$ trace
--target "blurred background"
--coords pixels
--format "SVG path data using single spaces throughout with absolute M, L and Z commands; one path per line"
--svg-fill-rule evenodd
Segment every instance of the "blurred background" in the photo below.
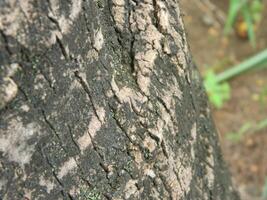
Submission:
M 219 134 L 224 157 L 229 167 L 234 182 L 240 193 L 243 200 L 263 200 L 267 199 L 267 0 L 180 0 L 189 44 L 193 55 L 194 60 L 202 74 L 207 92 L 213 109 L 213 115 Z

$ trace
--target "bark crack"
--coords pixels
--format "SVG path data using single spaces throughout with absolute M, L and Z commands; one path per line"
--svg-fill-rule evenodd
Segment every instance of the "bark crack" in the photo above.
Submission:
M 56 89 L 53 85 L 52 82 L 48 77 L 43 71 L 40 67 L 40 73 L 44 78 L 47 82 L 49 86 L 49 88 L 51 88 L 54 93 L 55 95 L 56 93 Z
M 62 53 L 62 54 L 66 60 L 69 60 L 69 54 L 66 49 L 63 43 L 59 38 L 60 37 L 56 36 L 56 41 L 58 44 Z
M 73 143 L 78 150 L 80 154 L 81 152 L 81 150 L 79 146 L 75 140 L 73 136 L 73 135 L 70 125 L 67 125 L 70 135 L 70 137 Z
M 0 34 L 2 37 L 4 41 L 4 46 L 6 50 L 9 55 L 12 55 L 11 49 L 9 47 L 8 43 L 8 39 L 4 32 L 2 32 L 4 31 L 0 29 Z
M 54 178 L 60 187 L 61 188 L 61 192 L 68 194 L 66 193 L 68 193 L 65 189 L 64 185 L 60 180 L 56 173 L 55 172 L 55 168 L 51 162 L 50 161 L 48 157 L 45 153 L 43 149 L 44 148 L 39 147 L 41 153 L 43 158 L 45 158 L 47 164 L 48 164 L 52 171 L 52 174 Z M 65 196 L 64 193 L 63 196 Z
M 127 133 L 127 132 L 124 127 L 123 127 L 119 121 L 114 115 L 116 114 L 116 110 L 111 107 L 113 106 L 109 106 L 111 109 L 113 113 L 112 117 L 115 121 L 116 124 L 128 139 L 133 145 L 134 143 L 130 137 Z
M 28 100 L 29 102 L 29 99 L 26 93 L 21 86 L 17 85 L 19 90 L 22 94 L 27 102 Z
M 93 111 L 96 116 L 101 123 L 102 123 L 102 121 L 99 115 L 98 115 L 96 107 L 94 102 L 93 99 L 90 89 L 85 80 L 82 80 L 84 79 L 80 76 L 78 71 L 75 71 L 74 74 L 78 81 L 79 82 L 86 93 L 88 97 L 90 102 L 91 102 L 93 109 Z
M 56 130 L 52 124 L 48 119 L 46 115 L 44 110 L 41 110 L 44 120 L 48 126 L 56 136 L 61 143 L 61 140 L 59 136 L 59 135 Z

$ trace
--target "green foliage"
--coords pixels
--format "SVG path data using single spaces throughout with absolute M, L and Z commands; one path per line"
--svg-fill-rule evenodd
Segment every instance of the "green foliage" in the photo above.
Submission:
M 256 43 L 255 40 L 254 28 L 253 17 L 251 11 L 248 5 L 246 4 L 245 4 L 242 9 L 242 14 L 247 25 L 248 37 L 253 47 L 254 45 L 254 48 Z
M 230 0 L 230 6 L 229 4 L 228 14 L 225 26 L 224 32 L 227 34 L 230 32 L 234 24 L 239 12 L 241 8 L 244 3 L 244 1 L 238 0 Z
M 215 73 L 212 69 L 210 69 L 205 73 L 204 80 L 204 85 L 208 94 L 210 102 L 217 108 L 221 108 L 223 104 L 226 100 L 230 99 L 230 87 L 228 83 L 226 81 L 251 69 L 262 69 L 263 67 L 267 67 L 267 49 L 266 49 L 252 57 L 247 59 L 241 63 L 230 68 L 224 71 L 217 75 Z
M 227 139 L 233 142 L 239 142 L 245 135 L 250 133 L 251 134 L 255 133 L 262 130 L 263 129 L 267 127 L 267 118 L 257 122 L 247 122 L 242 125 L 240 129 L 236 132 L 228 133 L 226 136 Z
M 248 36 L 250 41 L 253 46 L 255 46 L 254 24 L 261 20 L 261 14 L 263 9 L 263 5 L 261 1 L 262 0 L 250 0 L 252 1 L 244 0 L 230 0 L 230 6 L 229 4 L 228 14 L 224 30 L 225 34 L 228 34 L 232 29 L 238 16 L 240 15 L 243 19 L 245 22 L 247 26 Z
M 210 102 L 217 108 L 221 108 L 223 105 L 223 104 L 225 101 L 230 99 L 230 87 L 228 83 L 227 82 L 221 83 L 218 82 L 215 73 L 211 70 L 210 70 L 205 74 L 205 78 L 204 85 L 208 94 Z

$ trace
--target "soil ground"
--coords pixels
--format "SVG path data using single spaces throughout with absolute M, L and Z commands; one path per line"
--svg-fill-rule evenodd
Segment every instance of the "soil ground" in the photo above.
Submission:
M 221 144 L 224 156 L 233 177 L 236 186 L 239 190 L 243 200 L 255 200 L 260 198 L 267 173 L 267 127 L 257 131 L 247 131 L 245 135 L 236 142 L 226 138 L 232 132 L 236 132 L 245 124 L 252 123 L 256 123 L 267 118 L 267 94 L 263 94 L 267 92 L 267 68 L 264 69 L 251 71 L 234 78 L 230 81 L 231 89 L 231 99 L 225 103 L 222 109 L 213 109 L 213 115 L 221 140 Z M 195 61 L 197 65 L 202 73 L 209 67 L 214 67 L 224 69 L 233 65 L 253 55 L 263 49 L 267 47 L 267 1 L 263 1 L 265 5 L 262 19 L 256 31 L 257 48 L 253 48 L 248 40 L 240 37 L 234 32 L 226 38 L 223 34 L 223 24 L 226 17 L 229 4 L 227 0 L 180 0 L 184 16 L 184 20 L 190 47 Z

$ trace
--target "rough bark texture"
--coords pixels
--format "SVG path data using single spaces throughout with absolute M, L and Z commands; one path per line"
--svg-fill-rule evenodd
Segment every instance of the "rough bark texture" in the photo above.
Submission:
M 111 199 L 168 199 L 233 200 L 238 199 L 234 191 L 222 158 L 217 137 L 199 75 L 194 66 L 189 52 L 179 6 L 176 0 L 40 0 L 0 0 L 0 62 L 1 66 L 0 95 L 1 100 L 0 137 L 0 199 L 14 200 L 21 199 L 86 199 L 90 200 Z

